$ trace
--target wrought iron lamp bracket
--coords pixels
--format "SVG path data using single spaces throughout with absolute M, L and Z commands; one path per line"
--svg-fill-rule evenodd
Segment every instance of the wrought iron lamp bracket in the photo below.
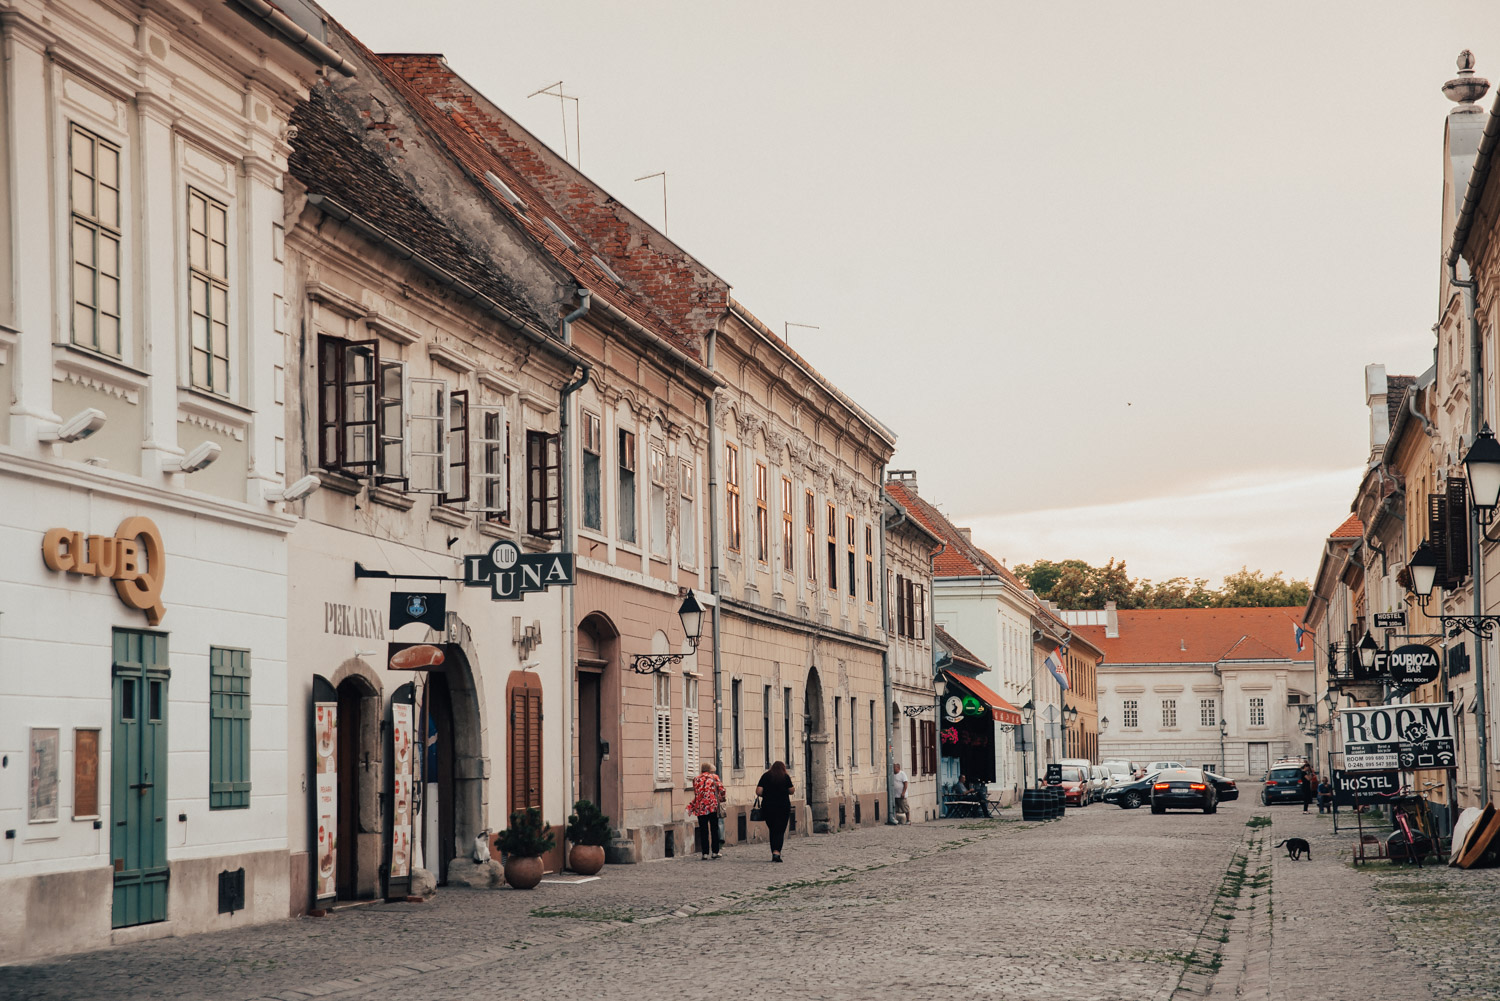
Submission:
M 1454 638 L 1466 632 L 1473 634 L 1476 638 L 1487 641 L 1494 638 L 1497 625 L 1500 625 L 1500 615 L 1484 614 L 1486 615 L 1439 615 L 1442 628 L 1447 637 Z
M 933 704 L 919 704 L 902 707 L 903 715 L 909 718 L 924 714 L 934 710 Z
M 643 654 L 635 655 L 631 664 L 632 670 L 636 673 L 646 675 L 659 673 L 669 666 L 682 663 L 686 655 L 681 653 L 673 654 Z

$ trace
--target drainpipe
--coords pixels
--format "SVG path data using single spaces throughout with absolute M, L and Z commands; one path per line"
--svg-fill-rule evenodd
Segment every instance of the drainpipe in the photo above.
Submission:
M 580 374 L 561 388 L 559 395 L 559 468 L 562 503 L 561 545 L 564 552 L 576 552 L 571 445 L 570 397 L 587 383 L 592 372 L 588 363 L 579 361 Z M 576 611 L 574 587 L 564 588 L 563 668 L 564 676 L 564 731 L 567 741 L 564 754 L 565 788 L 570 790 L 570 799 L 576 800 L 577 792 L 573 748 L 577 737 L 573 695 L 576 684 Z M 560 333 L 564 346 L 572 347 L 572 324 L 590 313 L 591 293 L 587 288 L 577 287 L 579 306 L 560 320 Z
M 1478 434 L 1483 424 L 1482 401 L 1483 374 L 1481 334 L 1475 315 L 1477 280 L 1460 280 L 1456 274 L 1456 256 L 1451 252 L 1447 258 L 1449 283 L 1463 290 L 1464 315 L 1471 342 L 1470 406 L 1471 410 L 1471 442 Z M 1474 646 L 1473 669 L 1474 673 L 1478 762 L 1481 804 L 1489 804 L 1489 776 L 1486 703 L 1487 697 L 1484 669 L 1484 643 L 1476 636 Z M 1483 573 L 1483 527 L 1479 524 L 1477 511 L 1470 505 L 1471 568 L 1473 593 L 1473 614 L 1477 616 L 1483 613 L 1482 591 Z M 1492 115 L 1490 125 L 1496 124 Z
M 882 632 L 885 638 L 885 645 L 882 651 L 883 712 L 886 722 L 886 747 L 887 757 L 884 780 L 887 788 L 887 824 L 894 824 L 894 793 L 890 779 L 891 773 L 890 765 L 895 764 L 894 739 L 895 729 L 899 724 L 891 714 L 893 695 L 889 658 L 891 638 L 889 628 L 888 589 L 886 585 L 887 561 L 886 538 L 888 533 L 906 521 L 906 513 L 899 510 L 892 521 L 886 523 L 885 510 L 889 499 L 884 486 L 887 476 L 887 467 L 883 464 L 881 468 L 880 490 L 882 531 L 880 535 L 878 582 L 881 596 L 880 605 Z M 935 686 L 937 674 L 934 667 L 933 676 Z
M 710 579 L 710 592 L 714 598 L 711 620 L 714 703 L 714 750 L 716 771 L 722 778 L 723 772 L 722 754 L 723 748 L 721 637 L 720 552 L 718 520 L 717 458 L 719 451 L 714 390 L 710 388 L 706 403 L 706 413 L 708 428 L 708 491 Z M 706 369 L 713 374 L 718 330 L 716 325 L 708 331 L 706 349 Z

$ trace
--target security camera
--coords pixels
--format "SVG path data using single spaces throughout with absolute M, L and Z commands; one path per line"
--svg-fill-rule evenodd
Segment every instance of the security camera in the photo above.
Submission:
M 169 472 L 191 473 L 202 470 L 213 463 L 219 456 L 222 450 L 219 444 L 212 442 L 204 442 L 188 452 L 181 458 L 168 463 L 165 467 Z
M 278 501 L 293 502 L 304 498 L 319 489 L 322 485 L 320 477 L 314 473 L 301 478 L 280 490 L 265 491 L 263 495 L 266 500 L 273 502 Z
M 87 438 L 102 428 L 106 421 L 106 413 L 95 408 L 86 408 L 58 425 L 43 425 L 38 437 L 43 441 L 74 442 Z

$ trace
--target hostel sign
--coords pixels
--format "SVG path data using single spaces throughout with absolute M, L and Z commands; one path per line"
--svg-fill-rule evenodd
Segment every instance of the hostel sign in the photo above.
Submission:
M 486 553 L 465 555 L 463 585 L 471 587 L 490 586 L 492 600 L 521 600 L 526 594 L 544 591 L 553 585 L 570 586 L 575 583 L 574 553 L 525 554 L 517 544 L 509 540 L 499 540 Z
M 1452 720 L 1452 703 L 1409 704 L 1341 709 L 1338 717 L 1343 738 L 1345 772 L 1456 768 L 1456 752 Z

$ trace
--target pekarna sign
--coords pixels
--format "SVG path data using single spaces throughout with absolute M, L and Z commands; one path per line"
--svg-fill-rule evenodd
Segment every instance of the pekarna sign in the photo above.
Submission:
M 164 547 L 159 529 L 149 517 L 137 516 L 123 520 L 113 536 L 91 535 L 63 528 L 52 528 L 45 533 L 42 545 L 42 556 L 47 567 L 54 571 L 111 579 L 121 601 L 129 607 L 144 612 L 149 626 L 158 626 L 165 613 L 162 597 L 165 575 Z

